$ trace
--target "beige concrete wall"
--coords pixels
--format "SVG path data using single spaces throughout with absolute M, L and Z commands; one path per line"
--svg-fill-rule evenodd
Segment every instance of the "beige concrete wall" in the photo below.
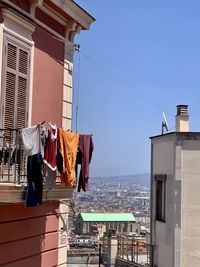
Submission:
M 174 152 L 174 148 L 173 141 L 168 141 L 160 143 L 155 143 L 153 146 L 153 173 L 156 174 L 164 174 L 173 175 L 174 173 L 174 156 L 175 158 Z
M 199 207 L 200 199 L 200 141 L 198 138 L 188 135 L 188 137 L 184 136 L 178 136 L 175 135 L 159 137 L 153 140 L 152 144 L 152 241 L 155 246 L 154 249 L 154 265 L 161 267 L 186 267 L 190 266 L 195 267 L 200 266 L 200 254 L 199 250 L 200 246 L 200 205 Z M 167 174 L 166 187 L 166 222 L 160 222 L 155 220 L 155 195 L 156 197 L 154 174 Z
M 183 141 L 182 162 L 182 197 L 181 220 L 181 247 L 182 251 L 181 255 L 181 267 L 186 267 L 190 266 L 195 267 L 200 267 L 200 204 L 199 206 L 200 200 L 200 140 L 194 140 L 192 141 Z
M 153 177 L 153 192 L 152 196 L 153 208 L 152 216 L 153 224 L 152 234 L 153 240 L 152 240 L 155 245 L 154 250 L 154 261 L 157 266 L 162 267 L 173 267 L 172 261 L 173 257 L 172 258 L 173 244 L 173 239 L 171 233 L 173 226 L 173 196 L 171 193 L 171 187 L 173 186 L 174 168 L 174 160 L 175 154 L 173 141 L 167 140 L 163 142 L 153 143 L 153 156 L 152 160 L 153 168 L 152 173 Z M 167 223 L 158 221 L 155 220 L 156 184 L 154 178 L 155 174 L 167 174 L 166 187 L 166 219 Z

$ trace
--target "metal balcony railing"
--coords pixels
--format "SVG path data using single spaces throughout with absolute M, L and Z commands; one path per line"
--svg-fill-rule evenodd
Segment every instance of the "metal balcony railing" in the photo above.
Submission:
M 27 158 L 25 157 L 22 139 L 21 132 L 21 130 L 17 129 L 0 129 L 0 184 L 13 184 L 18 185 L 22 184 L 26 185 L 26 176 L 27 172 L 26 170 L 27 162 Z M 56 183 L 60 185 L 60 176 L 58 172 Z M 44 170 L 43 173 L 45 173 Z
M 152 267 L 151 263 L 152 245 L 146 243 L 144 238 L 136 237 L 130 239 L 126 237 L 122 236 L 113 237 L 117 242 L 111 242 L 112 237 L 106 237 L 105 237 L 97 242 L 94 247 L 90 245 L 90 246 L 83 243 L 78 245 L 73 245 L 76 243 L 70 243 L 67 260 L 68 266 L 73 267 L 83 266 L 120 267 Z
M 18 129 L 0 129 L 0 183 L 7 183 L 18 184 L 25 183 L 26 171 L 26 157 L 25 159 L 21 135 L 21 131 Z
M 150 267 L 151 265 L 151 257 L 152 245 L 148 244 L 142 239 L 138 238 L 134 238 L 134 237 L 130 239 L 126 237 L 123 237 L 119 236 L 118 239 L 117 258 L 120 259 L 124 260 L 128 262 L 133 264 L 129 266 L 141 266 Z

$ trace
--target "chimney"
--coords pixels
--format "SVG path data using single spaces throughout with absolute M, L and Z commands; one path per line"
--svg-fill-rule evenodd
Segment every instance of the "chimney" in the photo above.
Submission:
M 176 131 L 179 132 L 188 132 L 189 130 L 189 120 L 188 109 L 188 105 L 177 105 L 177 109 L 176 122 Z

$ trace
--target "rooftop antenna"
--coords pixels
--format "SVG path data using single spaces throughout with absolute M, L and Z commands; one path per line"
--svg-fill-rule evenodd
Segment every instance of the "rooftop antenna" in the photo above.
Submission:
M 166 117 L 164 112 L 163 111 L 163 115 L 162 128 L 162 136 L 164 133 L 164 129 L 168 132 L 169 129 Z

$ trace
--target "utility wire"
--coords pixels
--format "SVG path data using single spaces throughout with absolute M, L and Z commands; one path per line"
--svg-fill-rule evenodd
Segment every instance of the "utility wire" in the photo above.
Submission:
M 163 110 L 170 115 L 174 117 L 174 114 L 173 114 L 165 109 L 160 105 L 156 103 L 147 97 L 142 94 L 137 90 L 134 88 L 129 88 L 131 87 L 119 79 L 120 78 L 113 73 L 114 72 L 109 71 L 101 66 L 96 62 L 89 56 L 84 52 L 82 50 L 80 53 L 85 57 L 91 62 L 95 65 L 105 73 L 108 74 L 108 73 L 111 74 L 114 78 L 116 80 L 124 86 L 129 90 L 129 92 L 133 93 L 133 91 L 140 97 L 142 98 L 153 105 L 158 109 L 163 112 Z
M 164 85 L 150 78 L 148 78 L 141 74 L 128 68 L 118 64 L 107 58 L 100 55 L 95 52 L 88 49 L 84 47 L 81 48 L 83 49 L 87 52 L 94 55 L 102 60 L 103 60 L 112 64 L 115 66 L 119 66 L 118 67 L 127 71 L 136 76 L 141 78 L 144 81 L 149 82 L 153 85 L 178 96 L 185 97 L 183 98 L 189 99 L 194 102 L 199 103 L 200 103 L 200 101 L 199 100 L 187 95 L 183 94 L 171 89 Z M 55 36 L 51 34 L 52 37 L 72 47 L 73 50 L 74 44 Z M 71 54 L 68 54 L 67 52 L 67 54 L 71 56 Z
M 77 69 L 78 75 L 77 88 L 77 92 L 76 107 L 76 133 L 78 130 L 78 118 L 79 106 L 79 102 L 80 86 L 80 52 L 78 49 L 78 71 Z
M 80 86 L 80 51 L 80 45 L 75 44 L 73 53 L 76 53 L 74 54 L 78 56 L 74 58 L 74 68 L 78 69 L 76 70 L 78 71 L 73 71 L 73 85 L 74 83 L 73 89 L 74 87 L 73 94 L 73 103 L 75 103 L 75 108 L 73 109 L 73 113 L 75 117 L 75 130 L 77 133 L 78 129 L 78 122 L 79 104 Z
M 190 96 L 183 94 L 171 89 L 166 86 L 161 84 L 161 83 L 150 78 L 148 78 L 141 74 L 135 71 L 121 65 L 120 65 L 105 57 L 97 54 L 97 53 L 87 49 L 88 48 L 82 47 L 82 49 L 91 54 L 106 62 L 107 62 L 115 66 L 116 67 L 123 69 L 128 72 L 135 75 L 136 76 L 140 78 L 144 81 L 149 82 L 153 85 L 162 89 L 178 96 L 185 97 L 183 98 L 189 99 L 194 102 L 199 103 L 200 103 L 200 100 L 194 98 Z

